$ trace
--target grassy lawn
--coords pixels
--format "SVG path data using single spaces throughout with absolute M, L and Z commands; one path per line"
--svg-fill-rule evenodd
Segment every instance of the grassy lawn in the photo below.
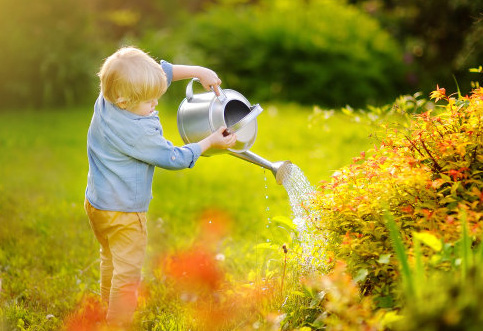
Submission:
M 0 328 L 10 329 L 55 330 L 60 327 L 86 294 L 98 292 L 98 245 L 91 232 L 83 208 L 84 194 L 88 167 L 86 155 L 86 135 L 92 110 L 88 107 L 61 111 L 13 111 L 0 114 L 0 275 L 1 285 Z M 154 197 L 148 214 L 149 230 L 148 258 L 145 267 L 145 287 L 150 294 L 141 306 L 137 319 L 138 328 L 155 329 L 161 325 L 170 325 L 175 329 L 187 324 L 186 312 L 176 293 L 166 288 L 157 263 L 161 257 L 171 252 L 189 247 L 202 239 L 202 213 L 208 210 L 223 217 L 229 229 L 214 245 L 213 250 L 224 257 L 222 263 L 227 281 L 233 283 L 244 283 L 268 277 L 280 277 L 280 262 L 276 268 L 267 266 L 272 258 L 258 244 L 270 242 L 280 246 L 286 239 L 286 234 L 269 221 L 277 216 L 291 217 L 287 196 L 282 186 L 277 185 L 271 173 L 227 154 L 200 159 L 194 169 L 179 171 L 156 170 L 153 188 Z M 293 105 L 262 105 L 266 110 L 259 116 L 258 136 L 252 151 L 271 161 L 290 160 L 299 166 L 314 186 L 318 181 L 328 179 L 333 172 L 373 144 L 369 137 L 372 126 L 355 122 L 338 113 L 322 123 L 313 123 L 308 119 L 313 110 Z M 175 106 L 162 105 L 158 106 L 166 137 L 180 146 L 181 140 L 177 132 Z

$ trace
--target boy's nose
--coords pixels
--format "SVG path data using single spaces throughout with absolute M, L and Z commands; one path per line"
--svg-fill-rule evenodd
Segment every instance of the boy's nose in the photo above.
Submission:
M 154 100 L 152 104 L 154 105 L 152 106 L 157 106 L 158 104 L 158 100 Z

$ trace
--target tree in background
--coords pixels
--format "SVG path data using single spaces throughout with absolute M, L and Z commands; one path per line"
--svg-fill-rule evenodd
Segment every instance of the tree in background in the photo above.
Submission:
M 53 0 L 31 1 L 0 0 L 0 42 L 3 50 L 0 54 L 0 96 L 2 100 L 0 108 L 23 107 L 46 107 L 70 105 L 91 101 L 97 91 L 97 78 L 95 74 L 102 59 L 122 44 L 136 44 L 161 57 L 185 62 L 190 59 L 199 60 L 200 52 L 187 37 L 198 40 L 203 49 L 213 49 L 215 44 L 222 44 L 216 52 L 208 53 L 206 65 L 214 65 L 230 52 L 237 56 L 215 70 L 229 73 L 230 78 L 225 80 L 231 87 L 245 89 L 228 70 L 238 67 L 251 77 L 256 72 L 253 66 L 264 55 L 273 59 L 266 68 L 271 74 L 258 79 L 262 86 L 260 92 L 269 85 L 269 98 L 284 96 L 289 99 L 313 102 L 310 91 L 301 92 L 297 97 L 284 93 L 283 85 L 289 91 L 293 88 L 287 83 L 275 84 L 288 58 L 293 63 L 310 64 L 305 69 L 297 68 L 295 88 L 302 86 L 327 86 L 342 85 L 372 100 L 371 91 L 361 86 L 356 90 L 352 87 L 347 72 L 365 68 L 350 59 L 364 55 L 358 46 L 339 54 L 348 65 L 333 66 L 332 61 L 309 50 L 311 44 L 317 44 L 323 37 L 304 28 L 317 26 L 317 22 L 302 20 L 301 30 L 292 35 L 286 31 L 295 31 L 294 25 L 301 21 L 294 14 L 301 16 L 301 8 L 310 7 L 321 0 L 278 1 L 260 0 L 142 0 L 136 1 L 114 0 Z M 429 91 L 435 83 L 451 87 L 453 73 L 461 84 L 470 80 L 466 75 L 468 68 L 480 65 L 483 51 L 481 11 L 483 0 L 407 0 L 403 2 L 392 0 L 346 0 L 338 2 L 339 7 L 355 4 L 380 21 L 382 26 L 398 40 L 405 50 L 404 60 L 410 69 L 404 84 L 395 84 L 392 91 L 387 91 L 388 86 L 377 72 L 385 65 L 386 75 L 395 76 L 394 66 L 384 64 L 377 70 L 360 71 L 361 79 L 376 88 L 378 95 L 400 93 L 421 89 Z M 211 32 L 206 33 L 207 22 L 197 27 L 207 12 L 223 6 L 226 14 L 217 24 L 224 20 L 228 28 L 217 31 L 214 22 Z M 313 66 L 317 59 L 324 62 L 330 70 L 339 72 L 338 79 L 322 79 L 326 72 L 318 76 L 322 81 L 316 82 L 303 80 L 302 70 L 319 74 L 319 70 Z M 341 34 L 346 33 L 357 35 L 372 30 L 362 25 L 359 31 L 341 31 L 329 17 L 320 17 L 320 25 L 333 26 L 333 47 L 341 49 L 344 43 L 338 41 Z M 340 104 L 345 102 L 345 96 L 333 94 L 321 100 L 326 104 Z M 190 25 L 191 36 L 177 35 L 167 43 L 159 36 L 170 36 Z M 275 14 L 268 5 L 272 2 L 280 7 L 293 6 L 293 12 Z M 261 22 L 255 22 L 252 17 L 241 18 L 248 8 L 256 8 L 255 13 Z M 257 43 L 245 45 L 247 49 L 231 48 L 233 44 L 252 41 Z M 246 36 L 252 32 L 255 39 L 232 40 L 239 34 Z M 281 28 L 266 28 L 273 21 Z M 367 40 L 363 41 L 373 52 L 374 48 Z M 174 45 L 184 52 L 173 53 Z M 297 47 L 301 47 L 307 51 L 300 53 Z M 364 103 L 359 95 L 356 99 Z
M 429 93 L 437 82 L 440 86 L 454 86 L 453 74 L 457 79 L 459 84 L 467 84 L 471 79 L 468 73 L 468 69 L 482 64 L 483 52 L 483 41 L 481 37 L 483 33 L 483 0 L 406 0 L 402 2 L 394 0 L 350 0 L 350 3 L 356 4 L 365 11 L 377 18 L 386 29 L 399 40 L 405 51 L 405 61 L 410 65 L 412 69 L 408 77 L 415 88 L 422 89 Z M 469 86 L 463 86 L 461 90 L 469 90 Z
M 177 30 L 171 38 L 151 38 L 150 43 L 168 44 L 173 46 L 179 43 L 178 52 L 172 55 L 173 59 L 180 59 L 184 62 L 202 63 L 217 71 L 227 87 L 242 91 L 257 101 L 270 100 L 289 101 L 307 104 L 316 104 L 338 108 L 346 105 L 363 106 L 367 103 L 390 101 L 404 90 L 402 53 L 394 39 L 382 29 L 377 21 L 357 8 L 335 0 L 316 0 L 308 1 L 298 0 L 286 1 L 262 0 L 255 3 L 236 0 L 223 0 L 199 14 Z

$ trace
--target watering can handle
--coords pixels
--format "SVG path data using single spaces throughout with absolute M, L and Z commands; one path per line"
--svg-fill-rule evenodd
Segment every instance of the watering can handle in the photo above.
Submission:
M 198 78 L 193 78 L 188 84 L 186 88 L 186 98 L 188 102 L 191 102 L 193 98 L 193 86 L 192 86 L 194 81 L 200 82 Z M 218 95 L 217 97 L 221 103 L 224 103 L 225 102 L 227 98 L 225 93 L 224 93 L 223 89 L 219 88 L 220 93 L 219 97 Z M 211 85 L 211 89 L 213 92 L 214 94 L 214 90 L 212 86 Z

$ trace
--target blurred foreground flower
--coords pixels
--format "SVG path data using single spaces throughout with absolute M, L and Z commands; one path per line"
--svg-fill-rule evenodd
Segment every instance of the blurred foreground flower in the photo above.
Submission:
M 87 295 L 83 297 L 76 310 L 68 316 L 64 323 L 64 330 L 71 331 L 107 331 L 109 330 L 105 322 L 105 316 L 106 310 L 99 297 L 92 295 Z
M 210 331 L 235 329 L 240 330 L 272 330 L 279 329 L 281 319 L 280 314 L 272 312 L 271 301 L 275 296 L 276 281 L 263 279 L 256 281 L 232 283 L 233 275 L 227 275 L 223 267 L 226 258 L 223 252 L 219 252 L 220 244 L 229 234 L 232 222 L 230 216 L 224 211 L 214 208 L 210 208 L 201 213 L 199 219 L 199 226 L 200 232 L 195 244 L 190 248 L 161 257 L 158 267 L 160 279 L 166 279 L 168 284 L 174 284 L 171 288 L 187 309 L 197 329 Z
M 226 237 L 230 233 L 232 221 L 230 215 L 224 211 L 219 209 L 214 208 L 210 208 L 203 211 L 199 218 L 200 232 L 198 240 L 199 243 L 205 246 L 205 249 L 215 249 L 217 244 Z
M 219 288 L 224 278 L 224 275 L 214 255 L 210 252 L 206 251 L 203 247 L 196 246 L 188 250 L 171 255 L 165 258 L 164 263 L 164 269 L 167 276 L 171 278 L 182 291 L 201 293 L 212 292 Z

